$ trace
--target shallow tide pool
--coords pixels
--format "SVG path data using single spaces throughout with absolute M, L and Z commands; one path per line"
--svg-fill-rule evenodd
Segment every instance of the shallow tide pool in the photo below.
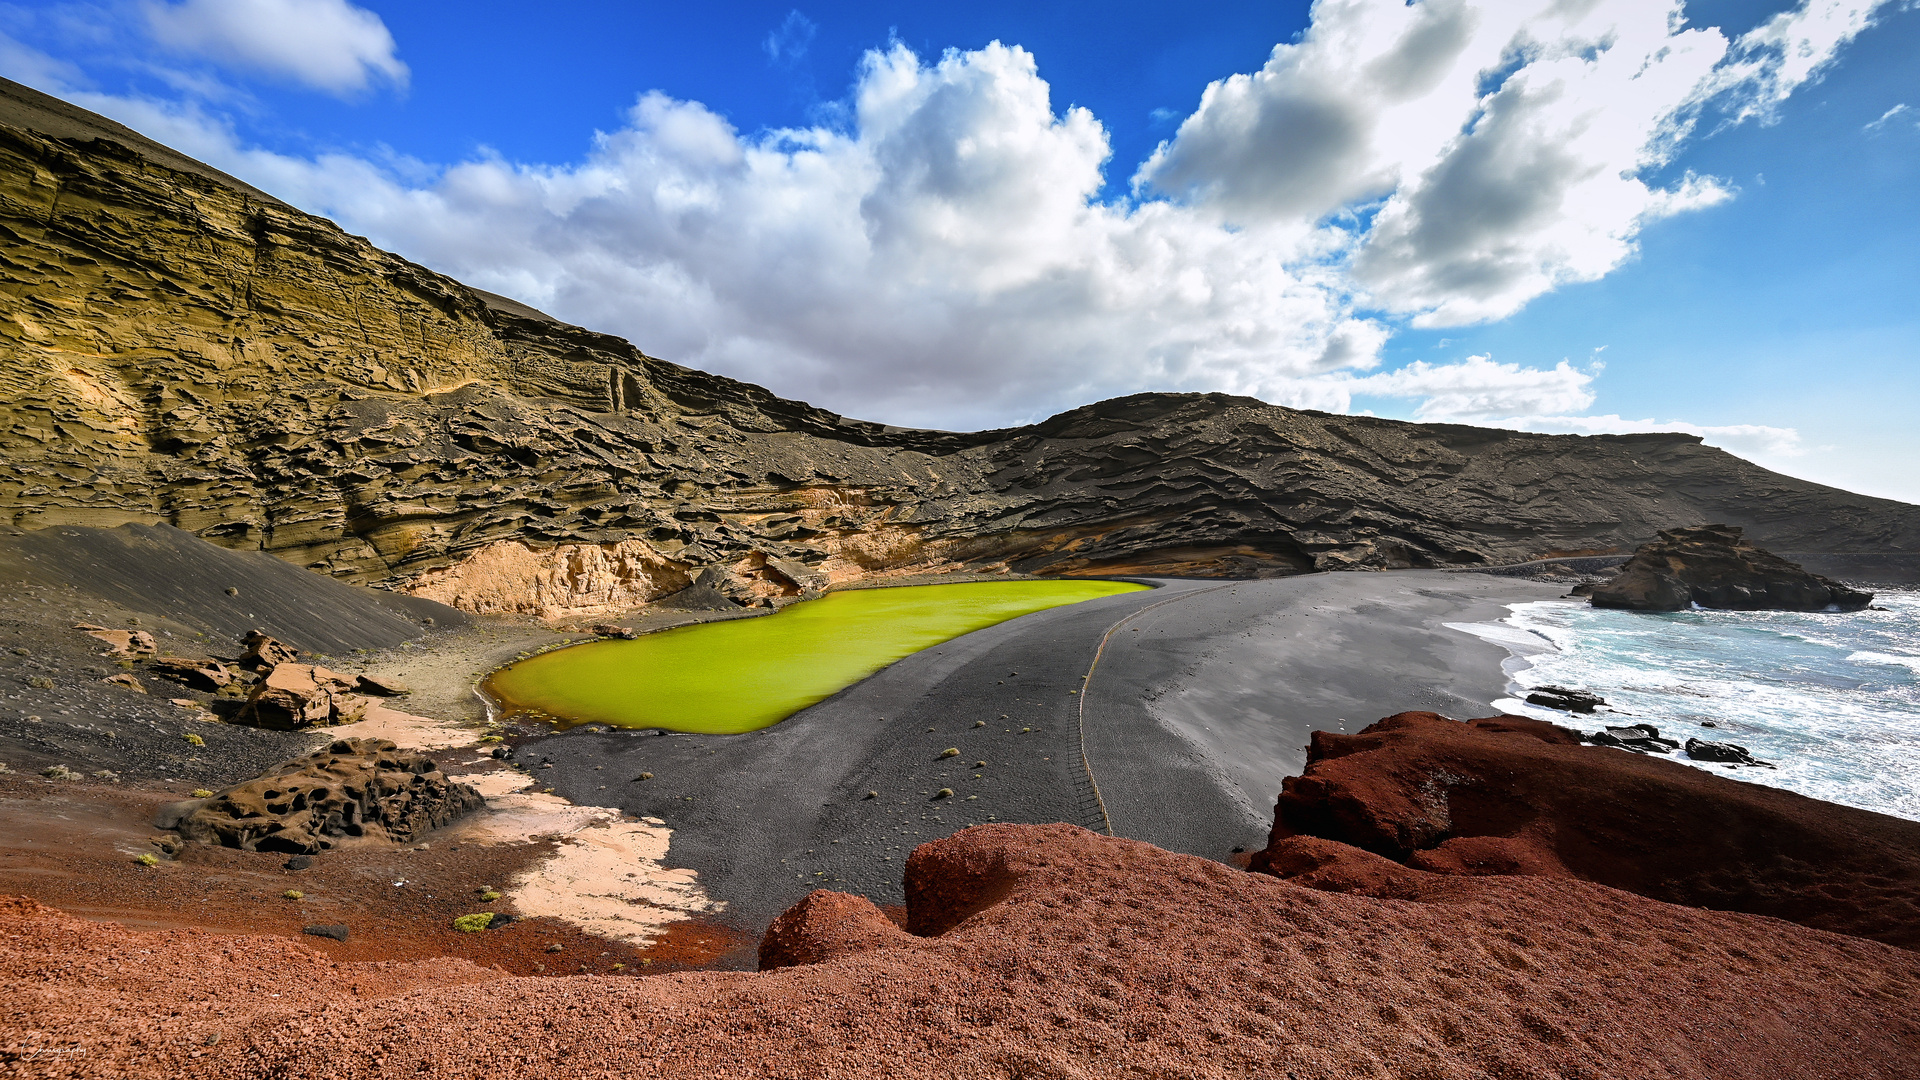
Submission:
M 772 725 L 910 654 L 970 632 L 1033 612 L 1148 587 L 1130 583 L 1081 579 L 969 583 L 852 590 L 789 606 L 774 615 L 676 628 L 630 640 L 602 640 L 544 653 L 502 668 L 487 679 L 482 689 L 507 713 L 543 713 L 563 726 L 592 723 L 708 734 L 738 734 Z

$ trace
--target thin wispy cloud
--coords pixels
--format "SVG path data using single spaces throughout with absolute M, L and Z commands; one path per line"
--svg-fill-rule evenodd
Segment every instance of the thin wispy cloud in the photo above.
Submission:
M 804 58 L 817 34 L 817 25 L 796 9 L 791 10 L 779 26 L 767 35 L 762 46 L 771 63 L 781 66 L 792 66 Z
M 1910 119 L 1915 121 L 1916 126 L 1920 126 L 1920 119 L 1908 105 L 1903 103 L 1892 106 L 1878 118 L 1863 126 L 1863 131 L 1870 133 L 1877 133 L 1885 129 L 1888 125 L 1896 120 Z

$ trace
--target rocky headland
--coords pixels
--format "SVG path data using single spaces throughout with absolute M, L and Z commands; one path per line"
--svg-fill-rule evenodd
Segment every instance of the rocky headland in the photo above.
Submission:
M 1722 523 L 1660 531 L 1656 540 L 1640 546 L 1612 579 L 1574 590 L 1588 596 L 1593 606 L 1648 611 L 1677 611 L 1693 606 L 1735 610 L 1852 611 L 1868 607 L 1874 595 L 1810 572 L 1799 565 L 1747 542 L 1740 527 Z

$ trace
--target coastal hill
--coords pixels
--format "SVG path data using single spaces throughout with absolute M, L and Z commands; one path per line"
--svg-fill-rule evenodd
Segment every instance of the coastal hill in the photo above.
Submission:
M 1777 551 L 1877 554 L 1920 551 L 1920 509 L 1774 474 L 1685 435 L 1557 436 L 1298 411 L 1222 394 L 1141 394 L 1085 406 L 1028 427 L 960 434 L 863 423 L 645 354 L 627 341 L 568 324 L 420 267 L 106 119 L 0 80 L 0 307 L 0 515 L 16 528 L 168 523 L 226 547 L 260 550 L 348 582 L 394 587 L 470 610 L 565 615 L 631 607 L 703 580 L 748 603 L 869 576 L 959 571 L 1260 576 L 1352 567 L 1466 567 L 1628 547 L 1664 528 L 1719 520 Z

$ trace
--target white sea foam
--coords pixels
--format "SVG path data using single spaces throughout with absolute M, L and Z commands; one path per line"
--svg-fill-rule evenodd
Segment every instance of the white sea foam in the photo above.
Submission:
M 1652 722 L 1669 738 L 1735 742 L 1779 769 L 1728 769 L 1675 755 L 1675 761 L 1824 799 L 1920 821 L 1920 591 L 1881 592 L 1873 612 L 1827 613 L 1690 611 L 1656 614 L 1595 609 L 1581 602 L 1553 601 L 1516 604 L 1500 623 L 1447 625 L 1509 648 L 1510 697 L 1495 703 L 1503 710 L 1593 729 L 1604 723 Z M 1524 704 L 1526 689 L 1549 684 L 1589 689 L 1608 699 L 1613 711 L 1586 718 Z

